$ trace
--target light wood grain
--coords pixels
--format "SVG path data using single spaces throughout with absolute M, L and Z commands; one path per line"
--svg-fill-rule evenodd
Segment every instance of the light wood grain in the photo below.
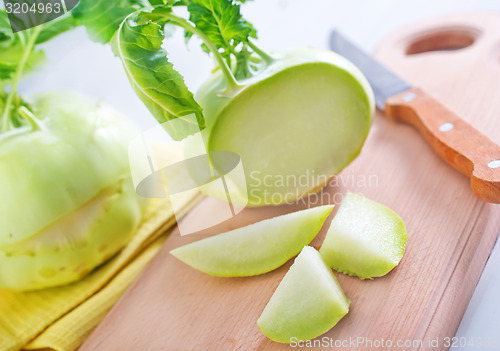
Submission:
M 386 276 L 368 282 L 336 273 L 347 295 L 352 301 L 350 313 L 325 336 L 340 340 L 363 337 L 374 340 L 423 340 L 423 346 L 394 348 L 430 350 L 428 339 L 440 338 L 439 350 L 444 349 L 443 337 L 454 335 L 495 240 L 500 230 L 500 207 L 480 201 L 471 191 L 468 179 L 439 158 L 415 129 L 406 124 L 394 123 L 378 112 L 374 124 L 361 155 L 336 178 L 337 183 L 322 191 L 322 199 L 337 202 L 347 190 L 360 193 L 393 208 L 405 221 L 409 232 L 406 253 L 400 265 Z M 256 321 L 291 262 L 271 273 L 251 278 L 215 278 L 193 270 L 169 254 L 171 249 L 200 238 L 202 234 L 182 237 L 173 233 L 157 256 L 84 344 L 82 350 L 284 350 L 290 346 L 272 342 L 258 331 Z M 410 82 L 421 87 L 496 143 L 500 143 L 500 63 L 500 16 L 492 14 L 466 14 L 434 20 L 402 30 L 382 43 L 377 53 L 378 57 Z M 426 52 L 419 45 L 420 54 L 406 55 L 406 50 L 424 34 L 428 36 L 441 29 L 453 32 L 457 29 L 473 28 L 478 34 L 473 45 L 463 50 Z M 301 206 L 247 209 L 231 220 L 207 231 L 204 235 L 215 233 L 296 209 Z M 207 199 L 185 217 L 184 221 L 201 221 L 217 214 L 218 205 L 215 200 Z M 324 238 L 324 228 L 312 244 L 317 247 Z M 374 349 L 362 345 L 348 350 Z

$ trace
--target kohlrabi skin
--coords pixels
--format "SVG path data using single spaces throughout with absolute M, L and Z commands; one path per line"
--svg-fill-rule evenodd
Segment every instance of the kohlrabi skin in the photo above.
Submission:
M 282 343 L 291 343 L 309 340 L 319 336 L 331 329 L 348 313 L 350 303 L 332 272 L 324 263 L 318 252 L 313 247 L 305 246 L 287 273 L 281 281 L 257 322 L 260 331 L 269 338 L 274 341 Z
M 77 280 L 113 255 L 128 241 L 140 222 L 144 203 L 136 194 L 131 179 L 127 154 L 128 142 L 138 133 L 124 118 L 103 104 L 92 102 L 76 94 L 58 92 L 37 96 L 29 105 L 36 118 L 37 127 L 26 125 L 0 133 L 0 199 L 0 287 L 18 290 L 30 290 L 59 285 Z
M 240 155 L 246 178 L 246 195 L 244 189 L 235 189 L 231 195 L 233 201 L 244 206 L 247 196 L 249 206 L 273 205 L 290 202 L 321 189 L 333 175 L 337 174 L 359 154 L 370 128 L 374 107 L 373 95 L 367 80 L 355 66 L 344 58 L 332 52 L 313 48 L 295 48 L 272 53 L 272 59 L 262 71 L 248 79 L 238 81 L 240 86 L 227 88 L 221 72 L 217 71 L 198 91 L 194 98 L 202 105 L 207 127 L 202 132 L 208 151 L 231 151 Z M 203 190 L 214 197 L 224 199 L 227 195 L 207 186 Z
M 337 271 L 364 279 L 379 277 L 385 275 L 398 265 L 404 254 L 407 237 L 407 231 L 404 223 L 400 216 L 390 209 L 383 205 L 359 195 L 352 193 L 348 193 L 343 200 L 337 213 L 333 220 L 319 252 L 327 265 Z

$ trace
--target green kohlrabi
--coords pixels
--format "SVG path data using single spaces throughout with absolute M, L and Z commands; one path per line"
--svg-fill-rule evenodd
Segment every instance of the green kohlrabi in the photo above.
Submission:
M 16 87 L 24 70 L 36 64 L 43 54 L 35 50 L 35 45 L 71 28 L 74 21 L 71 16 L 15 34 L 8 30 L 5 12 L 0 12 L 0 46 L 7 50 L 0 52 L 0 70 L 2 86 L 0 96 L 0 287 L 18 290 L 29 290 L 64 284 L 80 278 L 116 253 L 130 238 L 141 220 L 144 203 L 138 197 L 132 184 L 127 155 L 128 142 L 136 135 L 135 129 L 122 117 L 105 105 L 89 101 L 77 94 L 65 92 L 45 93 L 25 100 L 17 94 Z
M 240 14 L 240 4 L 245 1 L 227 0 L 213 0 L 151 1 L 147 4 L 129 0 L 81 0 L 74 12 L 75 17 L 85 25 L 90 35 L 102 42 L 111 42 L 117 55 L 121 60 L 131 84 L 139 97 L 160 123 L 176 119 L 184 122 L 176 124 L 176 130 L 166 124 L 165 128 L 174 140 L 181 140 L 201 129 L 206 151 L 230 151 L 240 155 L 246 178 L 246 185 L 227 177 L 233 202 L 255 206 L 286 203 L 321 189 L 331 177 L 340 171 L 358 155 L 370 129 L 374 107 L 373 95 L 367 80 L 355 66 L 345 59 L 329 51 L 311 48 L 297 48 L 281 49 L 266 53 L 255 44 L 256 30 Z M 183 27 L 187 41 L 194 34 L 203 40 L 202 48 L 214 57 L 218 67 L 193 97 L 183 79 L 168 60 L 163 44 L 166 25 Z M 226 194 L 205 186 L 206 192 L 216 197 L 226 198 Z M 177 7 L 185 7 L 190 18 L 183 18 L 177 14 Z M 103 28 L 95 19 L 104 17 L 109 25 Z M 194 115 L 198 123 L 194 126 L 187 117 Z

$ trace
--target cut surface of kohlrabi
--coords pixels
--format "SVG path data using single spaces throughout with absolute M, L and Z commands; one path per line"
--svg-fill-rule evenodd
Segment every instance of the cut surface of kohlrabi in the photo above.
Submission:
M 367 136 L 371 124 L 374 107 L 373 96 L 370 86 L 359 70 L 344 58 L 332 52 L 312 48 L 288 49 L 274 54 L 276 60 L 254 77 L 240 81 L 241 89 L 225 94 L 220 71 L 215 73 L 198 91 L 196 98 L 202 106 L 208 127 L 202 132 L 208 151 L 229 151 L 237 153 L 241 157 L 246 179 L 246 189 L 233 189 L 231 196 L 233 201 L 244 205 L 257 206 L 290 202 L 322 188 L 332 176 L 339 172 L 358 155 Z M 227 195 L 207 186 L 204 191 L 213 196 L 224 199 Z
M 321 256 L 329 266 L 337 271 L 364 279 L 383 276 L 397 266 L 404 254 L 407 237 L 407 232 L 404 222 L 395 212 L 383 205 L 359 195 L 352 193 L 348 193 L 343 200 L 336 215 L 332 221 L 324 241 L 320 249 Z
M 341 319 L 348 313 L 350 303 L 332 272 L 324 263 L 318 252 L 310 246 L 305 246 L 280 283 L 257 322 L 258 326 L 262 333 L 272 340 L 283 343 L 291 343 L 303 340 L 308 340 L 319 336 L 331 329 Z
M 249 276 L 265 273 L 278 268 L 291 258 L 299 253 L 303 247 L 311 242 L 320 230 L 325 220 L 334 206 L 325 205 L 299 211 L 268 219 L 224 233 L 220 234 L 182 246 L 171 251 L 174 256 L 196 269 L 211 275 L 228 277 Z

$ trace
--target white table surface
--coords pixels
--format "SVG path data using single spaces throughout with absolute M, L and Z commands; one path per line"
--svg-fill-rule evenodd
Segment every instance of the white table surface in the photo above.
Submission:
M 372 51 L 386 34 L 406 24 L 436 15 L 471 10 L 480 10 L 500 12 L 500 0 L 331 0 L 255 0 L 244 5 L 242 11 L 246 17 L 259 30 L 260 46 L 266 49 L 287 46 L 309 45 L 324 48 L 328 48 L 328 35 L 335 26 L 368 51 Z M 142 130 L 155 126 L 156 122 L 132 91 L 120 63 L 113 55 L 109 47 L 90 42 L 83 28 L 62 35 L 44 46 L 48 61 L 44 69 L 27 77 L 21 84 L 21 92 L 28 93 L 56 89 L 79 91 L 95 98 L 102 99 L 135 121 Z M 500 244 L 492 253 L 456 335 L 465 338 L 481 337 L 500 338 Z M 184 74 L 186 82 L 193 91 L 203 82 L 213 63 L 202 53 L 194 39 L 187 51 L 180 30 L 166 43 L 170 58 L 176 68 Z

